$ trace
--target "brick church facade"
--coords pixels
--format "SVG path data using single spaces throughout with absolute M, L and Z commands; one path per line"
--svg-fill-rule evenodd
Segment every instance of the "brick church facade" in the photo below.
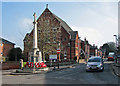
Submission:
M 48 31 L 52 31 L 53 35 L 54 36 L 50 36 L 53 38 L 50 38 L 49 42 L 46 43 L 49 44 L 55 45 L 58 47 L 54 47 L 55 49 L 55 51 L 53 52 L 49 52 L 48 55 L 55 54 L 57 54 L 56 51 L 58 48 L 60 48 L 61 52 L 60 59 L 73 59 L 75 57 L 79 58 L 80 56 L 81 44 L 80 46 L 81 42 L 81 41 L 78 34 L 78 31 L 73 31 L 67 24 L 67 23 L 58 17 L 49 10 L 47 6 L 46 8 L 40 16 L 39 16 L 37 20 L 38 24 L 37 25 L 38 29 L 37 27 L 38 35 L 37 33 L 38 37 L 38 48 L 40 48 L 39 45 L 41 40 L 39 40 L 39 39 L 41 32 L 40 33 L 41 29 L 38 27 L 41 27 L 43 24 L 43 22 L 47 22 L 45 23 L 48 24 L 50 28 L 49 29 L 49 30 L 47 28 L 47 32 Z M 31 33 L 27 33 L 24 39 L 24 53 L 25 61 L 27 61 L 29 56 L 29 52 L 31 51 L 33 44 L 32 42 L 33 38 L 33 31 L 32 29 Z M 60 46 L 59 47 L 56 45 L 59 45 L 60 43 Z

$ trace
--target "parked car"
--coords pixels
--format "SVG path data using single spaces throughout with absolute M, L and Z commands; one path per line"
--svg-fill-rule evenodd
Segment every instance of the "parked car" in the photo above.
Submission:
M 104 68 L 104 64 L 103 59 L 99 56 L 92 56 L 94 57 L 90 57 L 88 60 L 86 67 L 86 72 L 91 71 L 102 71 L 103 73 Z
M 111 61 L 109 60 L 114 61 L 114 55 L 115 57 L 114 52 L 109 52 L 108 57 L 107 56 L 108 61 Z
M 112 55 L 108 55 L 107 59 L 109 60 L 107 61 L 114 61 L 114 56 Z

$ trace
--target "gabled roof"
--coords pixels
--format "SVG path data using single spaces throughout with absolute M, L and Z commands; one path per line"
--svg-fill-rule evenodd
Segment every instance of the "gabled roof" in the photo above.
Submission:
M 54 14 L 53 14 L 57 20 L 58 20 L 68 33 L 71 31 L 73 31 L 68 25 L 67 23 L 58 17 Z
M 69 32 L 71 36 L 71 38 L 72 40 L 76 40 L 76 36 L 78 33 L 78 31 L 71 31 Z
M 23 41 L 25 41 L 27 37 L 27 35 L 28 37 L 30 33 L 27 33 L 25 36 Z
M 27 37 L 29 37 L 33 32 L 33 28 L 31 32 L 26 34 L 23 41 L 26 41 Z
M 15 43 L 13 43 L 0 37 L 0 42 L 4 43 L 5 44 L 11 44 L 15 45 Z
M 69 34 L 69 31 L 73 31 L 68 25 L 67 23 L 60 18 L 54 14 L 47 8 L 43 11 L 42 15 L 45 11 L 48 11 L 60 22 L 62 27 L 64 27 L 64 28 Z M 39 19 L 39 18 L 38 17 L 38 19 Z

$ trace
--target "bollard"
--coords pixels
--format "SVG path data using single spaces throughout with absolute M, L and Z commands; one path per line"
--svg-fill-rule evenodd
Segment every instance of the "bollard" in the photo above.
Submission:
M 20 69 L 23 69 L 23 59 L 20 59 Z
M 58 62 L 58 70 L 59 68 L 59 60 Z
M 56 67 L 54 66 L 53 70 L 56 70 Z

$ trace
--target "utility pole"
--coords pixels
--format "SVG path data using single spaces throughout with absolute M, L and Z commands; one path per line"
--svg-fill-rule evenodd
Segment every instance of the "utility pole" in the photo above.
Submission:
M 85 50 L 85 61 L 87 64 L 87 47 L 86 38 L 84 38 L 84 42 Z

